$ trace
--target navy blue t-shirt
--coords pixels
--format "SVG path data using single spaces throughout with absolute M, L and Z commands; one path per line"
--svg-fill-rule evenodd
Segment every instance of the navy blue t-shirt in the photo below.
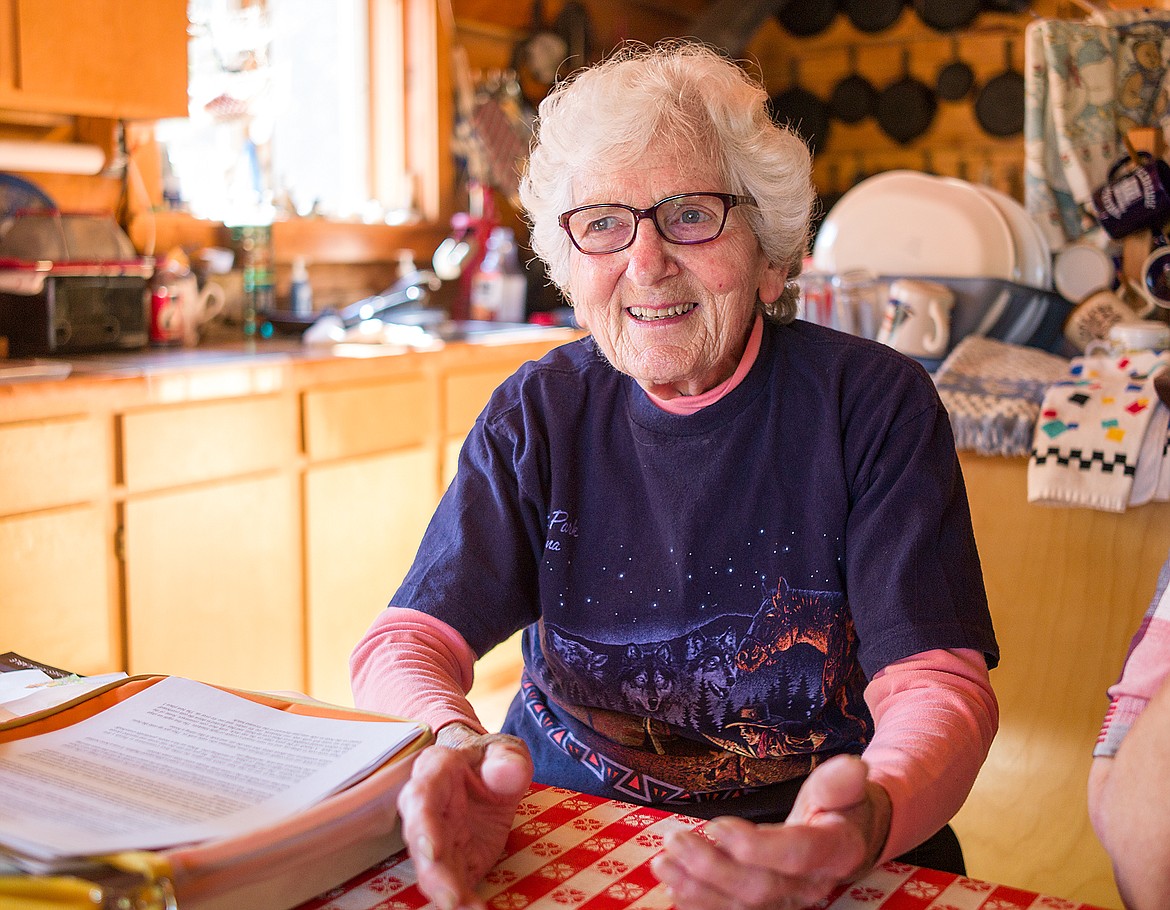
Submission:
M 661 411 L 632 379 L 611 367 L 590 339 L 573 342 L 522 368 L 497 389 L 463 446 L 456 476 L 429 526 L 414 565 L 391 603 L 428 612 L 458 629 L 479 655 L 524 627 L 525 675 L 504 727 L 532 747 L 539 780 L 609 797 L 673 806 L 743 798 L 803 775 L 832 754 L 861 752 L 874 727 L 862 696 L 868 678 L 895 660 L 933 648 L 972 648 L 998 659 L 962 478 L 946 413 L 928 375 L 916 363 L 882 345 L 799 321 L 782 327 L 766 321 L 758 359 L 740 385 L 714 404 L 685 417 Z

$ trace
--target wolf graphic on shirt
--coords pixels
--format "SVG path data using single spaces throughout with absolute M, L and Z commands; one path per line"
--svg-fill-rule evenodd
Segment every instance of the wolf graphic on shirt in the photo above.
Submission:
M 865 681 L 855 661 L 857 642 L 844 593 L 795 589 L 782 578 L 754 612 L 724 615 L 669 639 L 626 644 L 597 642 L 542 621 L 540 659 L 533 669 L 542 686 L 566 705 L 599 708 L 627 715 L 630 728 L 643 728 L 649 719 L 666 724 L 688 739 L 704 739 L 729 751 L 757 758 L 773 758 L 833 749 L 868 739 L 872 723 L 862 697 Z

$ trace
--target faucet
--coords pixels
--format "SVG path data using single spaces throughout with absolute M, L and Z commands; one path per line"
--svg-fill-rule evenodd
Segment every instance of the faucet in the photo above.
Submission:
M 411 303 L 420 307 L 425 305 L 431 294 L 439 290 L 443 283 L 433 271 L 424 269 L 417 269 L 398 279 L 389 287 L 378 294 L 359 300 L 341 309 L 336 315 L 346 329 L 367 320 L 379 318 L 388 311 Z

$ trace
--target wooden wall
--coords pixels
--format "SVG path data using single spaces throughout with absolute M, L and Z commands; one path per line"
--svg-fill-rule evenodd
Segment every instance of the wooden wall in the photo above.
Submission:
M 908 51 L 911 74 L 933 87 L 941 68 L 957 54 L 975 70 L 976 84 L 968 96 L 959 102 L 941 101 L 932 125 L 924 135 L 904 146 L 888 137 L 871 117 L 851 125 L 834 120 L 826 143 L 815 155 L 814 179 L 822 195 L 842 192 L 863 176 L 894 168 L 924 170 L 986 183 L 1022 199 L 1023 136 L 995 137 L 981 129 L 974 108 L 980 87 L 1007 69 L 1007 59 L 1018 73 L 1024 70 L 1024 29 L 1035 16 L 1082 20 L 1089 4 L 1075 0 L 1035 0 L 1025 13 L 982 12 L 969 27 L 943 34 L 925 25 L 908 2 L 896 24 L 874 35 L 857 30 L 842 12 L 823 33 L 805 38 L 789 34 L 776 18 L 769 17 L 749 42 L 743 57 L 754 62 L 773 96 L 793 85 L 792 62 L 796 62 L 800 84 L 827 102 L 835 85 L 852 71 L 851 52 L 855 55 L 856 69 L 880 90 L 904 76 L 903 54 Z M 627 38 L 651 42 L 659 38 L 685 34 L 710 3 L 706 0 L 628 0 L 618 3 L 587 0 L 598 50 L 602 53 Z M 527 35 L 532 26 L 532 8 L 527 4 L 504 4 L 490 0 L 452 0 L 459 34 L 473 67 L 484 70 L 509 66 L 513 44 Z M 1170 8 L 1170 0 L 1114 0 L 1097 6 Z M 563 7 L 563 0 L 547 0 L 542 5 L 544 20 L 551 23 Z

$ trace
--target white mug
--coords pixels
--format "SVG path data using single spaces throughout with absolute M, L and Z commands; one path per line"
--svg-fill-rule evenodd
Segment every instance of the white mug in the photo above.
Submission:
M 1111 356 L 1119 356 L 1149 350 L 1160 351 L 1170 348 L 1170 325 L 1157 320 L 1139 320 L 1135 321 L 1115 323 L 1109 330 L 1107 340 L 1095 339 L 1089 342 L 1084 351 L 1086 356 L 1104 355 Z
M 934 282 L 912 279 L 898 279 L 890 284 L 888 303 L 876 340 L 912 357 L 939 358 L 945 353 L 950 340 L 951 314 L 955 301 L 953 292 L 947 286 Z
M 1090 343 L 1107 339 L 1112 328 L 1120 323 L 1128 323 L 1137 321 L 1137 315 L 1118 295 L 1108 290 L 1099 290 L 1088 297 L 1072 310 L 1063 327 L 1064 337 L 1078 350 L 1085 351 Z
M 204 326 L 224 309 L 226 298 L 223 288 L 214 282 L 207 282 L 201 290 L 195 277 L 192 273 L 174 278 L 167 282 L 172 296 L 178 303 L 182 318 L 183 333 L 182 342 L 183 346 L 193 347 L 199 343 Z

